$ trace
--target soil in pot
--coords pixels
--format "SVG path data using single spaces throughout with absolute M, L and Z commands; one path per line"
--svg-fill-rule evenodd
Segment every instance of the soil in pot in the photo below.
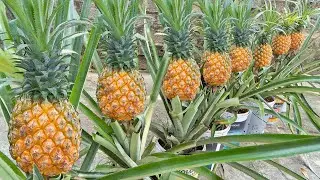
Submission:
M 246 109 L 239 109 L 237 112 L 237 114 L 244 114 L 248 112 L 250 110 Z
M 266 100 L 264 101 L 271 103 L 269 102 L 274 102 L 275 100 L 275 98 L 270 96 L 263 99 Z
M 228 126 L 224 124 L 220 124 L 218 125 L 217 126 L 216 131 L 220 131 L 225 130 Z

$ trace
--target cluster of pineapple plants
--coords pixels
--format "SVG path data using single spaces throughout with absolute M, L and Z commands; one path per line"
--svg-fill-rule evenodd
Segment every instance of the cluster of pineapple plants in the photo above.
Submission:
M 264 160 L 284 172 L 296 178 L 302 178 L 302 176 L 270 159 L 317 151 L 320 146 L 318 135 L 309 135 L 303 127 L 300 112 L 304 111 L 315 127 L 320 130 L 319 115 L 312 108 L 304 96 L 305 92 L 320 93 L 315 84 L 320 84 L 320 76 L 308 74 L 319 69 L 319 60 L 306 65 L 308 58 L 304 57 L 311 43 L 311 37 L 320 27 L 320 18 L 315 22 L 311 29 L 307 28 L 311 17 L 317 15 L 318 11 L 310 8 L 307 0 L 290 2 L 283 12 L 278 12 L 273 2 L 266 0 L 264 6 L 260 9 L 253 10 L 253 1 L 203 0 L 152 0 L 159 13 L 159 19 L 163 29 L 165 55 L 160 56 L 153 40 L 150 18 L 147 14 L 148 2 L 139 0 L 92 0 L 99 13 L 92 21 L 88 19 L 91 0 L 84 1 L 79 15 L 75 9 L 73 0 L 24 0 L 1 0 L 0 5 L 1 12 L 0 21 L 0 106 L 9 128 L 8 137 L 11 159 L 0 152 L 0 168 L 4 178 L 13 179 L 68 179 L 72 178 L 105 179 L 195 179 L 190 175 L 181 170 L 191 170 L 208 179 L 222 179 L 215 170 L 211 171 L 205 165 L 216 163 L 227 163 L 254 178 L 265 178 L 264 176 L 238 163 L 244 161 Z M 270 113 L 286 123 L 293 134 L 238 135 L 222 137 L 213 137 L 218 126 L 231 124 L 235 121 L 237 109 L 245 108 Z M 276 96 L 287 102 L 289 106 L 285 115 L 263 107 L 264 97 Z M 151 92 L 147 92 L 143 76 L 139 71 L 139 60 L 137 55 L 139 51 L 143 52 L 149 72 L 154 82 Z M 96 95 L 90 95 L 83 86 L 92 63 L 98 75 Z M 196 153 L 195 148 L 212 143 L 221 143 L 227 145 L 230 149 L 214 152 Z M 153 115 L 160 98 L 169 118 L 168 123 L 155 122 Z M 204 41 L 200 61 L 194 54 L 195 45 L 193 39 L 194 31 L 198 31 Z M 90 133 L 81 128 L 79 114 L 85 115 L 94 125 L 95 131 Z M 104 43 L 103 49 L 106 53 L 106 58 L 101 60 L 96 50 L 99 43 Z M 109 162 L 97 164 L 92 162 L 100 157 L 99 153 L 108 158 Z M 250 144 L 237 146 L 231 142 L 263 143 L 263 145 Z M 236 114 L 231 118 L 226 118 L 222 115 L 227 111 Z M 136 26 L 143 21 L 143 32 L 138 32 Z M 203 140 L 203 134 L 211 130 L 211 137 Z M 304 31 L 310 31 L 305 37 Z M 11 13 L 12 19 L 6 16 Z M 293 120 L 290 112 L 294 113 Z

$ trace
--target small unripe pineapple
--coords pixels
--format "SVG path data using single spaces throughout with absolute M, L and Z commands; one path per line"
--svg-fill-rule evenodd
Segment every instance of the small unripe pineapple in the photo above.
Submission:
M 255 67 L 258 68 L 260 68 L 270 66 L 273 56 L 272 48 L 271 45 L 267 44 L 259 44 L 261 45 L 257 46 L 254 52 Z
M 230 52 L 231 63 L 232 65 L 232 72 L 240 72 L 245 71 L 249 67 L 252 60 L 252 54 L 251 50 L 247 47 L 236 47 L 236 46 L 232 48 Z
M 97 97 L 99 104 L 99 106 L 103 114 L 110 118 L 120 121 L 125 121 L 132 120 L 134 117 L 143 112 L 146 96 L 145 84 L 142 76 L 138 70 L 131 70 L 129 71 L 106 68 L 103 72 L 99 77 L 97 92 Z
M 282 55 L 287 54 L 290 49 L 291 45 L 291 39 L 290 35 L 278 34 L 280 35 L 278 35 L 273 38 L 272 45 L 273 53 L 276 55 Z
M 166 75 L 165 75 L 163 84 L 162 88 L 166 97 L 169 99 L 174 99 L 177 95 L 181 100 L 185 101 L 192 100 L 194 99 L 198 91 L 200 84 L 200 80 L 201 76 L 199 68 L 197 64 L 193 60 L 173 59 L 169 65 Z
M 214 53 L 208 52 L 206 52 L 204 56 L 205 63 L 203 67 L 203 76 L 206 83 L 211 86 L 221 86 L 225 84 L 230 79 L 231 75 L 231 67 L 229 57 L 227 54 L 222 54 L 218 52 Z
M 291 34 L 291 46 L 290 50 L 294 50 L 293 51 L 300 49 L 301 46 L 304 40 L 304 34 L 301 32 L 295 32 Z
M 78 159 L 79 155 L 81 132 L 80 121 L 77 113 L 72 106 L 67 100 L 62 100 L 53 102 L 38 100 L 32 100 L 28 98 L 19 98 L 13 110 L 12 117 L 10 122 L 8 138 L 9 139 L 11 156 L 16 160 L 20 168 L 25 172 L 31 173 L 34 164 L 38 167 L 41 173 L 46 176 L 52 176 L 67 172 L 71 170 L 72 166 Z

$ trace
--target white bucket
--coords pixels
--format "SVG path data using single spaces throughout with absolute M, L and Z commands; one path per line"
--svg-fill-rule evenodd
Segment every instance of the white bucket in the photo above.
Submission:
M 239 114 L 237 114 L 237 120 L 234 122 L 242 122 L 247 120 L 249 115 L 251 112 L 251 110 L 248 110 L 248 112 Z

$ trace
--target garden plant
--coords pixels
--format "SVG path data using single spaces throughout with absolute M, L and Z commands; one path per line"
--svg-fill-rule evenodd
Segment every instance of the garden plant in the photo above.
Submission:
M 222 179 L 222 175 L 218 173 L 219 164 L 227 164 L 255 179 L 268 179 L 264 175 L 246 166 L 242 162 L 263 161 L 296 179 L 307 179 L 275 159 L 320 151 L 320 138 L 318 133 L 311 133 L 303 127 L 308 120 L 320 132 L 320 115 L 312 107 L 306 97 L 307 92 L 319 98 L 320 92 L 320 60 L 312 58 L 314 41 L 319 40 L 315 36 L 320 28 L 319 9 L 312 8 L 308 0 L 285 1 L 285 6 L 280 8 L 271 0 L 265 0 L 259 8 L 250 0 L 83 0 L 80 9 L 76 9 L 73 0 L 0 0 L 0 104 L 2 115 L 8 126 L 8 137 L 10 157 L 0 151 L 0 179 L 182 179 Z M 280 120 L 291 134 L 259 134 L 216 135 L 221 131 L 227 129 L 235 123 L 242 112 L 247 113 L 256 112 L 261 120 L 267 114 Z M 139 53 L 146 60 L 147 70 L 153 82 L 151 91 L 147 91 L 145 81 L 138 67 L 142 63 Z M 161 33 L 154 32 L 152 21 L 147 9 L 151 2 L 156 8 L 161 26 Z M 98 74 L 95 94 L 88 92 L 84 85 L 90 70 Z M 287 106 L 283 112 L 276 111 L 270 104 L 277 99 Z M 164 41 L 162 55 L 155 42 L 155 34 L 160 34 Z M 164 106 L 167 117 L 154 118 L 158 105 Z M 205 149 L 210 144 L 222 144 L 224 148 L 213 150 Z M 99 11 L 94 17 L 89 16 L 92 6 Z M 93 123 L 94 131 L 86 131 L 83 127 Z M 307 118 L 302 119 L 302 114 L 306 114 Z

